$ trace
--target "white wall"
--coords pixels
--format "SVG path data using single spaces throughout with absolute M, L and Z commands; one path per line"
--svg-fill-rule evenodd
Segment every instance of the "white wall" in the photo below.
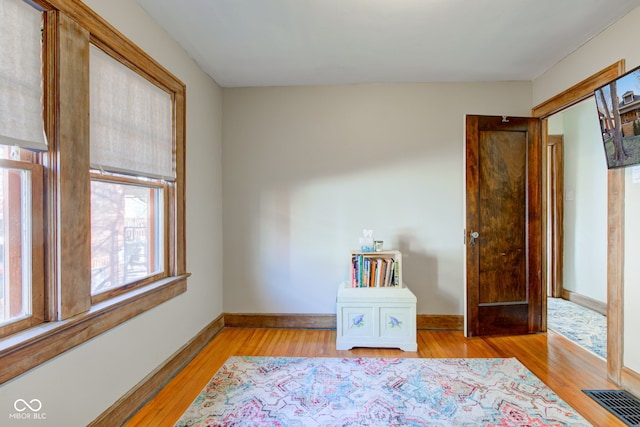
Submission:
M 363 228 L 373 228 L 376 239 L 384 239 L 385 247 L 403 250 L 404 280 L 418 298 L 417 312 L 421 314 L 462 314 L 464 281 L 463 231 L 464 157 L 464 114 L 529 116 L 531 103 L 531 83 L 509 83 L 362 85 L 223 89 L 224 291 L 224 311 L 250 313 L 335 313 L 336 287 L 349 277 L 349 251 L 358 247 L 358 238 Z
M 640 37 L 640 28 L 637 24 L 640 19 L 640 7 L 637 8 L 538 78 L 533 81 L 533 99 L 536 104 L 549 98 L 604 68 L 621 59 L 626 59 L 626 69 L 630 70 L 640 65 L 640 50 L 637 42 Z M 624 302 L 624 365 L 640 373 L 640 342 L 637 338 L 636 325 L 640 324 L 640 300 L 638 296 L 638 282 L 640 282 L 640 272 L 625 269 Z M 629 243 L 640 239 L 640 229 L 632 225 L 637 215 L 627 213 L 624 241 Z M 629 206 L 637 205 L 640 195 L 633 186 L 626 191 L 625 204 Z M 637 251 L 635 248 L 626 250 L 625 267 L 636 263 Z M 626 171 L 627 175 L 632 172 Z
M 186 293 L 104 334 L 5 384 L 0 387 L 0 425 L 13 425 L 7 414 L 14 412 L 12 403 L 17 399 L 40 399 L 43 405 L 41 412 L 46 413 L 47 421 L 15 421 L 15 425 L 85 426 L 128 391 L 222 312 L 221 139 L 221 90 L 168 35 L 154 23 L 133 0 L 89 1 L 85 2 L 118 29 L 140 46 L 187 85 L 187 203 L 186 207 L 187 237 L 187 270 L 192 273 Z
M 606 304 L 607 296 L 607 166 L 600 131 L 595 99 L 591 97 L 553 116 L 550 120 L 549 134 L 555 133 L 564 135 L 564 255 L 563 288 Z M 561 122 L 561 129 L 550 124 Z

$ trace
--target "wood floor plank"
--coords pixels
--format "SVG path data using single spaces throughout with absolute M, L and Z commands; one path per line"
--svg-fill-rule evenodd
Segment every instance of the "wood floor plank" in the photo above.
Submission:
M 347 357 L 395 357 L 448 358 L 467 357 L 478 358 L 515 357 L 571 406 L 595 426 L 625 426 L 620 421 L 582 392 L 581 389 L 617 389 L 616 385 L 607 379 L 605 361 L 572 343 L 563 337 L 551 331 L 545 334 L 528 335 L 511 337 L 465 338 L 461 332 L 417 331 L 418 352 L 405 352 L 395 349 L 371 349 L 335 350 L 336 330 L 251 329 L 245 328 L 225 328 L 165 387 L 124 425 L 128 427 L 153 426 L 173 426 L 201 390 L 229 356 Z

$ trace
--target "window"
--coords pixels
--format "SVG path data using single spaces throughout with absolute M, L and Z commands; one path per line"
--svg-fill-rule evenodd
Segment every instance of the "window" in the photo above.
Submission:
M 165 242 L 163 232 L 164 216 L 164 187 L 161 183 L 151 182 L 147 185 L 142 185 L 136 182 L 113 182 L 102 176 L 94 174 L 91 185 L 91 291 L 94 296 L 137 283 L 144 283 L 145 279 L 165 276 L 164 269 Z
M 33 155 L 28 149 L 47 150 L 44 135 L 42 53 L 41 32 L 43 20 L 43 12 L 19 0 L 7 0 L 0 5 L 0 56 L 3 60 L 0 64 L 0 146 L 0 338 L 43 321 L 44 309 L 43 287 L 44 283 L 42 238 L 43 232 L 42 190 L 43 180 L 42 166 L 33 163 Z
M 184 169 L 185 85 L 90 10 L 84 3 L 61 0 L 1 0 L 0 5 L 0 117 L 0 309 L 0 342 L 0 384 L 111 328 L 186 291 L 186 279 L 184 207 Z
M 0 163 L 0 337 L 43 321 L 43 268 L 42 237 L 42 168 L 38 165 L 26 162 L 2 159 Z M 10 151 L 7 146 L 0 151 Z
M 91 280 L 94 301 L 100 300 L 122 288 L 128 289 L 153 278 L 166 277 L 164 258 L 168 251 L 164 241 L 165 203 L 165 181 L 175 181 L 175 171 L 173 158 L 172 105 L 171 95 L 92 44 L 90 59 L 90 106 L 91 164 L 93 168 L 91 187 Z

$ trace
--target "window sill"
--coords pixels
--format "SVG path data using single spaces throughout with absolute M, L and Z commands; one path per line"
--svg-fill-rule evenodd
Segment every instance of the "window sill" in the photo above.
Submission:
M 185 292 L 187 288 L 187 279 L 190 274 L 185 274 L 164 279 L 101 303 L 96 304 L 87 312 L 63 321 L 53 322 L 47 322 L 0 340 L 0 384 L 18 376 L 39 365 L 156 306 Z

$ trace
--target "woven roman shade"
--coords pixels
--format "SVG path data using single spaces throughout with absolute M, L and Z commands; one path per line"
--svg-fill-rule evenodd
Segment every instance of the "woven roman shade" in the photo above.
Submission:
M 173 181 L 175 177 L 173 146 L 172 99 L 171 95 L 93 45 L 90 52 L 90 159 L 92 168 L 110 172 L 168 180 Z
M 20 0 L 1 0 L 0 6 L 0 144 L 15 145 L 25 148 L 40 150 L 48 150 L 44 131 L 43 102 L 42 51 L 42 12 Z

